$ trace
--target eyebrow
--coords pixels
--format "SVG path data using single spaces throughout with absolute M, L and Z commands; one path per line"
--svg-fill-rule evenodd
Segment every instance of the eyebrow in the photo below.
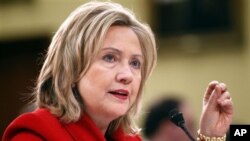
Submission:
M 113 47 L 107 47 L 100 49 L 105 51 L 106 50 L 111 50 L 118 53 L 121 53 L 121 51 Z
M 107 47 L 100 49 L 105 51 L 106 50 L 111 50 L 118 53 L 119 54 L 123 53 L 122 52 L 122 51 L 116 48 L 112 47 Z M 131 56 L 136 57 L 143 58 L 142 54 L 134 54 Z

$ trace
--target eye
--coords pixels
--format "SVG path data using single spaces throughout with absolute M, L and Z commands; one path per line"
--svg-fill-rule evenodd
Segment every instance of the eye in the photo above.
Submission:
M 103 60 L 107 62 L 111 62 L 110 63 L 115 61 L 115 56 L 111 54 L 106 54 L 108 55 L 103 56 Z
M 135 59 L 133 60 L 132 60 L 130 64 L 133 68 L 138 69 L 142 68 L 141 67 L 141 62 L 139 60 Z

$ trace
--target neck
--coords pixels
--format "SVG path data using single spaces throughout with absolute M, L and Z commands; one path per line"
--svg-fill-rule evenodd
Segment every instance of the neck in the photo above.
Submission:
M 110 119 L 104 118 L 106 117 L 101 117 L 88 114 L 89 116 L 100 130 L 101 130 L 101 131 L 105 136 L 105 132 L 106 133 L 110 123 L 111 123 L 112 120 Z

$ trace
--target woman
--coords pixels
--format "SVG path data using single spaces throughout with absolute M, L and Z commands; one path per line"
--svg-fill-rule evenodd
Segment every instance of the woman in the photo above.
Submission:
M 118 4 L 107 2 L 90 2 L 81 6 L 71 13 L 58 30 L 54 36 L 48 50 L 46 58 L 38 79 L 36 88 L 34 93 L 36 102 L 39 108 L 33 112 L 22 115 L 13 121 L 7 128 L 4 134 L 3 141 L 10 141 L 29 140 L 38 141 L 42 140 L 79 141 L 104 141 L 108 140 L 125 141 L 140 141 L 139 129 L 134 122 L 134 118 L 139 111 L 142 91 L 146 80 L 156 64 L 156 48 L 154 36 L 149 26 L 138 21 L 135 17 L 132 12 Z M 214 137 L 222 137 L 226 132 L 232 119 L 232 104 L 229 93 L 226 89 L 226 86 L 221 83 L 211 81 L 205 94 L 200 126 L 200 138 L 202 141 L 203 135 Z

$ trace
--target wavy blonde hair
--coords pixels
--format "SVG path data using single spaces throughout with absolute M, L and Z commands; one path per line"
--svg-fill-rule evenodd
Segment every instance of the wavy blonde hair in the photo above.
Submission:
M 113 121 L 108 128 L 108 132 L 111 133 L 121 126 L 126 133 L 137 133 L 139 129 L 134 122 L 134 118 L 140 107 L 142 91 L 146 80 L 155 66 L 157 58 L 155 40 L 154 36 L 149 26 L 138 21 L 130 10 L 123 7 L 117 3 L 107 2 L 90 2 L 82 5 L 72 12 L 59 28 L 55 34 L 48 49 L 44 63 L 37 81 L 37 85 L 34 93 L 37 106 L 49 109 L 51 113 L 55 115 L 61 119 L 61 121 L 67 123 L 77 121 L 83 115 L 84 104 L 79 96 L 74 93 L 72 86 L 82 77 L 83 77 L 90 66 L 94 57 L 98 52 L 104 40 L 106 32 L 112 25 L 125 26 L 131 28 L 138 37 L 142 50 L 144 61 L 145 62 L 142 67 L 142 78 L 138 96 L 135 102 L 126 114 Z

